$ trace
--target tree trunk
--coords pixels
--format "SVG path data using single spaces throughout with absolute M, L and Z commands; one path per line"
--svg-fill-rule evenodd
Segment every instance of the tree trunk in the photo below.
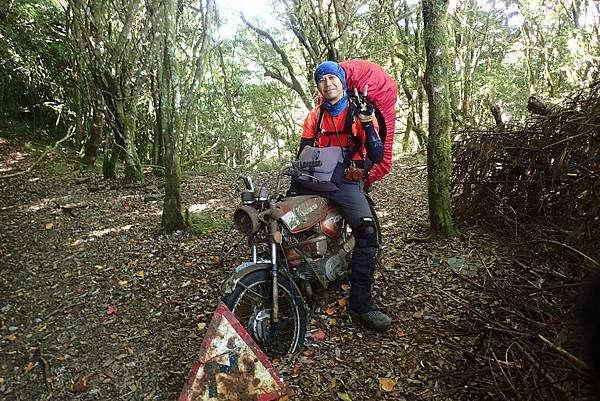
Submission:
M 82 94 L 79 88 L 81 84 L 80 80 L 78 78 L 74 78 L 75 86 L 73 93 L 74 106 L 75 116 L 75 124 L 74 141 L 77 147 L 79 152 L 85 139 L 84 136 L 84 126 L 85 114 L 82 102 Z
M 124 174 L 126 180 L 135 181 L 144 181 L 143 171 L 140 163 L 135 144 L 137 105 L 134 103 L 138 100 L 136 99 L 124 101 L 124 100 L 119 99 L 115 102 L 116 108 L 116 115 L 122 125 L 122 132 L 124 144 L 125 165 Z
M 451 141 L 450 137 L 451 119 L 451 108 L 449 95 L 448 76 L 449 63 L 448 54 L 447 20 L 448 0 L 423 0 L 424 37 L 427 60 L 425 75 L 425 84 L 429 105 L 429 133 L 427 150 L 428 168 L 428 187 L 429 215 L 432 234 L 448 236 L 455 233 L 451 215 L 450 181 L 451 171 Z
M 121 153 L 121 147 L 113 143 L 112 134 L 108 131 L 106 137 L 105 135 L 103 158 L 103 177 L 106 179 L 110 179 L 116 177 L 116 166 L 117 162 L 120 157 Z
M 163 60 L 160 97 L 163 140 L 165 145 L 165 198 L 162 217 L 162 225 L 166 232 L 170 233 L 176 230 L 185 228 L 185 222 L 181 210 L 181 196 L 180 187 L 181 173 L 178 153 L 176 149 L 178 129 L 181 125 L 177 122 L 182 118 L 180 112 L 179 88 L 177 82 L 175 63 L 175 45 L 176 19 L 175 15 L 177 6 L 177 0 L 171 0 L 163 2 L 163 12 L 162 31 L 164 35 Z M 164 121 L 169 121 L 168 126 Z
M 164 145 L 162 131 L 163 124 L 165 123 L 163 114 L 161 113 L 160 104 L 160 91 L 161 83 L 156 81 L 162 78 L 162 69 L 159 61 L 157 68 L 157 76 L 153 76 L 151 79 L 152 102 L 156 117 L 156 121 L 153 132 L 153 156 L 152 160 L 154 165 L 159 166 L 163 166 Z
M 104 122 L 103 101 L 101 96 L 96 93 L 92 93 L 92 100 L 93 104 L 92 113 L 92 123 L 89 128 L 89 133 L 88 140 L 85 147 L 85 152 L 81 162 L 87 165 L 93 165 L 96 161 L 103 130 Z
M 504 128 L 504 123 L 502 119 L 502 112 L 501 108 L 498 104 L 492 103 L 490 106 L 490 110 L 494 118 L 496 125 L 496 129 L 500 129 Z

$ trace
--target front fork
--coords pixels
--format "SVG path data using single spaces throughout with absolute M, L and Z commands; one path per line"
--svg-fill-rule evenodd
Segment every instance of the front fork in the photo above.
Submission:
M 279 322 L 279 314 L 278 291 L 278 278 L 277 255 L 277 244 L 280 244 L 282 240 L 282 235 L 280 231 L 276 220 L 272 218 L 269 230 L 269 239 L 271 250 L 271 262 L 272 290 L 272 312 L 271 321 L 273 329 L 276 329 Z
M 277 249 L 277 245 L 281 242 L 282 236 L 276 221 L 272 221 L 269 226 L 270 232 L 269 234 L 271 270 L 272 286 L 271 324 L 276 327 L 279 322 L 278 283 Z M 252 253 L 253 263 L 258 263 L 257 243 L 252 243 Z

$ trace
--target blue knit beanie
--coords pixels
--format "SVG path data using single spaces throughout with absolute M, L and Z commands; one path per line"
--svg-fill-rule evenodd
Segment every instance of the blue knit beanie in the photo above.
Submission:
M 343 90 L 347 90 L 346 83 L 346 76 L 345 72 L 341 66 L 337 63 L 332 61 L 325 61 L 318 65 L 316 69 L 314 74 L 314 78 L 316 83 L 326 74 L 332 74 L 337 76 L 341 80 Z

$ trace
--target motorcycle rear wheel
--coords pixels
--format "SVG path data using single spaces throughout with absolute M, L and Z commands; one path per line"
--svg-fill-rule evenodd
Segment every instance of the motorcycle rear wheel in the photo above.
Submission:
M 272 358 L 281 356 L 298 351 L 303 343 L 306 330 L 306 313 L 299 293 L 286 277 L 282 275 L 278 275 L 279 305 L 279 325 L 274 331 L 271 322 L 272 281 L 268 270 L 258 270 L 247 275 L 240 280 L 232 292 L 224 298 L 224 302 L 268 357 Z

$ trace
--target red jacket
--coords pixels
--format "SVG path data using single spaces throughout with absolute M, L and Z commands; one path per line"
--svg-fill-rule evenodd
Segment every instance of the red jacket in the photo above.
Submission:
M 322 133 L 319 138 L 318 147 L 340 146 L 345 148 L 348 144 L 349 135 L 344 132 L 347 114 L 349 110 L 347 106 L 338 116 L 332 116 L 325 110 L 321 124 Z M 311 139 L 315 137 L 316 127 L 321 105 L 319 104 L 309 112 L 304 122 L 302 137 L 304 139 Z M 361 160 L 361 154 L 366 156 L 366 150 L 363 145 L 366 141 L 366 134 L 358 119 L 355 118 L 351 128 L 353 136 L 359 137 L 363 144 L 359 152 L 354 155 L 353 160 Z M 373 119 L 375 131 L 378 131 L 378 124 L 376 119 Z

